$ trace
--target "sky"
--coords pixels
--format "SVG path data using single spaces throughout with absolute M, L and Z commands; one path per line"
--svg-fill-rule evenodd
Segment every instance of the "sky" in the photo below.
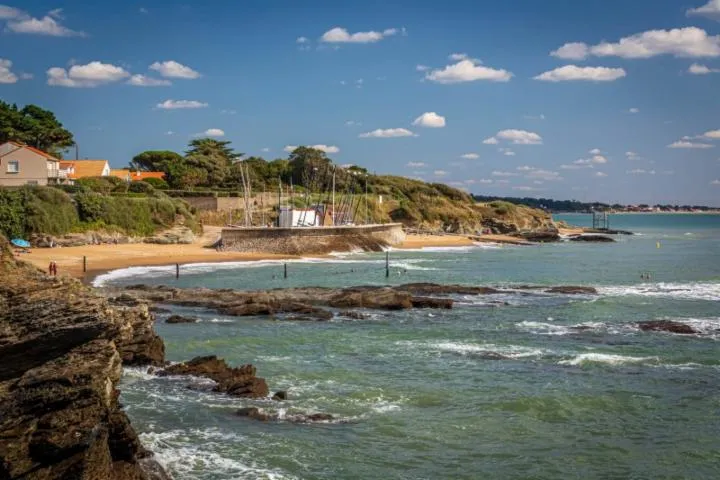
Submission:
M 114 168 L 125 167 L 142 150 L 184 150 L 191 139 L 206 136 L 230 141 L 237 151 L 270 159 L 285 157 L 294 145 L 318 146 L 339 164 L 357 164 L 379 174 L 396 174 L 453 185 L 476 194 L 543 197 L 589 201 L 720 205 L 720 0 L 512 0 L 367 0 L 363 2 L 275 0 L 140 1 L 106 2 L 26 0 L 0 5 L 0 99 L 21 105 L 33 103 L 53 111 L 75 135 L 82 158 L 106 158 Z

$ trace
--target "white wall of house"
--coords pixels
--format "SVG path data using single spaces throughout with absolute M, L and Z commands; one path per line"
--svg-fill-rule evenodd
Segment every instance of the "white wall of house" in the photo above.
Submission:
M 53 178 L 57 178 L 58 162 L 49 160 L 44 156 L 25 148 L 6 143 L 0 146 L 0 186 L 48 185 L 48 178 L 54 174 Z

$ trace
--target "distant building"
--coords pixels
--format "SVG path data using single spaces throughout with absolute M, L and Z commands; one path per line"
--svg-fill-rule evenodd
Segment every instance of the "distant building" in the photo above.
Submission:
M 109 164 L 107 160 L 84 160 L 60 161 L 60 168 L 65 174 L 67 178 L 74 179 L 93 177 L 109 176 L 111 172 Z
M 146 180 L 150 178 L 154 178 L 164 180 L 165 176 L 165 172 L 157 172 L 131 171 L 128 169 L 113 169 L 110 171 L 110 175 L 121 179 L 127 182 L 136 181 L 142 181 Z
M 63 183 L 66 179 L 59 168 L 60 160 L 49 154 L 33 147 L 10 141 L 0 145 L 0 186 L 45 185 L 59 183 Z

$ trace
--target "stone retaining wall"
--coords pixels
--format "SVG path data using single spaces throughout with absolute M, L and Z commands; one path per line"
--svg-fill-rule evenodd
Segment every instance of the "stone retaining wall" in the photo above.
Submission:
M 222 230 L 222 238 L 224 247 L 230 250 L 248 252 L 259 252 L 296 255 L 329 253 L 335 251 L 350 251 L 354 250 L 379 251 L 388 246 L 398 245 L 404 241 L 405 235 L 401 224 L 386 224 L 380 225 L 329 227 L 265 228 L 226 228 Z

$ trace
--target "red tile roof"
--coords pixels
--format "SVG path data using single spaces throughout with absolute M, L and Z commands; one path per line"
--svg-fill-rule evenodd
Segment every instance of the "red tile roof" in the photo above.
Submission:
M 19 148 L 24 148 L 44 157 L 49 160 L 54 161 L 61 161 L 48 153 L 30 146 L 26 145 L 14 141 L 10 141 L 6 143 L 8 143 L 15 146 Z

